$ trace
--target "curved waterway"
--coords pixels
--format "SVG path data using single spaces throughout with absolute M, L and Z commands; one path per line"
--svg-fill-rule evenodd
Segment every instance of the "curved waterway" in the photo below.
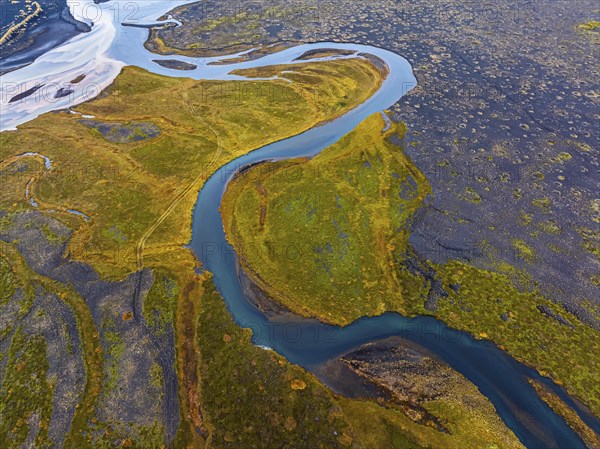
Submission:
M 253 343 L 274 350 L 292 362 L 314 371 L 323 363 L 346 353 L 366 343 L 393 336 L 398 336 L 422 346 L 473 382 L 492 403 L 501 417 L 528 449 L 567 449 L 586 448 L 578 435 L 542 401 L 529 383 L 528 378 L 539 380 L 565 399 L 569 398 L 562 389 L 533 369 L 518 362 L 490 342 L 477 340 L 465 333 L 452 329 L 433 317 L 410 318 L 394 313 L 362 318 L 343 328 L 324 324 L 308 318 L 271 319 L 264 314 L 244 295 L 239 278 L 235 251 L 226 239 L 219 207 L 228 183 L 236 173 L 254 164 L 297 157 L 312 157 L 337 141 L 370 115 L 382 111 L 396 102 L 415 83 L 409 64 L 398 56 L 382 50 L 351 45 L 339 45 L 335 48 L 356 49 L 373 54 L 385 60 L 392 72 L 379 91 L 363 104 L 338 119 L 285 140 L 262 147 L 223 166 L 208 180 L 199 194 L 193 217 L 193 234 L 191 246 L 206 269 L 214 274 L 214 281 L 236 322 L 241 326 L 253 329 Z M 598 420 L 571 401 L 571 405 L 585 422 L 597 431 L 600 427 Z M 330 48 L 335 44 L 325 43 L 322 48 Z
M 113 81 L 124 66 L 135 65 L 166 76 L 224 80 L 245 79 L 229 72 L 233 70 L 279 64 L 301 63 L 296 59 L 308 50 L 336 48 L 355 51 L 353 58 L 362 53 L 374 54 L 388 65 L 390 73 L 378 91 L 364 103 L 341 117 L 291 138 L 262 147 L 223 166 L 208 180 L 199 194 L 194 213 L 192 247 L 207 270 L 213 272 L 215 283 L 237 324 L 253 329 L 253 342 L 267 349 L 273 349 L 291 361 L 310 370 L 363 344 L 392 336 L 398 336 L 425 348 L 473 382 L 493 404 L 503 420 L 529 449 L 571 449 L 586 448 L 580 438 L 538 396 L 526 379 L 531 378 L 540 380 L 569 403 L 584 421 L 596 431 L 600 431 L 599 420 L 582 409 L 559 387 L 530 368 L 518 362 L 489 342 L 476 340 L 465 333 L 454 330 L 432 317 L 407 318 L 391 312 L 374 318 L 363 318 L 344 328 L 322 324 L 314 320 L 298 318 L 276 319 L 267 317 L 243 294 L 238 275 L 235 251 L 225 239 L 219 207 L 227 184 L 238 171 L 253 164 L 296 157 L 311 157 L 336 142 L 371 114 L 386 110 L 417 84 L 409 63 L 400 56 L 385 50 L 357 44 L 323 43 L 301 45 L 254 60 L 221 65 L 215 63 L 237 58 L 240 54 L 210 58 L 162 56 L 149 52 L 142 46 L 149 32 L 142 27 L 123 27 L 120 22 L 142 25 L 152 23 L 173 8 L 195 0 L 170 1 L 152 0 L 140 2 L 134 14 L 115 21 L 115 7 L 111 2 L 95 5 L 92 0 L 69 1 L 73 17 L 93 25 L 91 32 L 79 35 L 62 45 L 47 52 L 30 65 L 1 77 L 0 98 L 3 113 L 0 119 L 0 130 L 11 130 L 47 111 L 68 108 L 92 98 Z M 197 69 L 183 72 L 156 64 L 155 59 L 175 59 L 196 65 Z M 15 95 L 41 85 L 36 93 L 17 101 L 10 101 Z M 56 97 L 55 93 L 66 86 L 74 91 L 68 96 Z M 81 75 L 85 75 L 85 82 L 72 83 Z

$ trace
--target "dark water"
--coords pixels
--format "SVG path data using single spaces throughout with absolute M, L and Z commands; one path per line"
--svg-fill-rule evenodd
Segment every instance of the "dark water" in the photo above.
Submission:
M 66 0 L 37 0 L 42 8 L 42 13 L 28 24 L 24 31 L 12 38 L 0 48 L 0 73 L 10 71 L 33 62 L 35 59 L 49 50 L 58 46 L 81 32 L 89 31 L 89 26 L 74 20 L 69 11 Z M 1 5 L 0 24 L 0 31 L 5 32 L 9 27 L 22 19 L 19 14 L 24 7 L 23 3 L 14 4 L 3 0 Z
M 297 318 L 292 320 L 270 320 L 244 296 L 238 278 L 235 252 L 226 240 L 219 210 L 220 203 L 228 182 L 238 170 L 249 165 L 267 161 L 303 156 L 313 156 L 338 140 L 371 114 L 385 109 L 395 102 L 407 90 L 399 87 L 400 77 L 395 77 L 393 69 L 390 81 L 364 104 L 336 120 L 293 137 L 261 148 L 237 159 L 219 169 L 207 182 L 200 193 L 194 213 L 192 247 L 206 269 L 214 274 L 214 282 L 238 325 L 253 329 L 255 344 L 272 348 L 292 362 L 311 370 L 326 361 L 348 352 L 365 343 L 396 335 L 419 344 L 430 351 L 474 383 L 493 404 L 499 415 L 528 449 L 568 449 L 585 448 L 584 444 L 560 416 L 556 415 L 540 398 L 528 382 L 527 377 L 541 380 L 568 401 L 584 420 L 597 431 L 600 427 L 598 419 L 578 407 L 561 388 L 541 376 L 533 369 L 521 364 L 489 342 L 476 340 L 467 334 L 450 328 L 440 321 L 432 317 L 409 318 L 393 313 L 371 318 L 363 318 L 344 328 L 322 324 L 314 320 Z

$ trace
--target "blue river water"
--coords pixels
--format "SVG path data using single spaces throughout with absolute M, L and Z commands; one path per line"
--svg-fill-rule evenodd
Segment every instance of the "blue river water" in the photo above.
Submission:
M 572 449 L 585 448 L 583 441 L 569 426 L 542 401 L 529 383 L 528 378 L 540 380 L 566 400 L 586 423 L 597 431 L 600 427 L 598 419 L 580 408 L 562 389 L 533 369 L 518 362 L 490 342 L 477 340 L 465 333 L 452 329 L 433 317 L 408 318 L 395 313 L 360 319 L 344 328 L 322 324 L 314 320 L 298 318 L 282 320 L 267 317 L 244 295 L 238 276 L 235 252 L 226 239 L 219 207 L 228 183 L 237 172 L 253 164 L 298 157 L 311 157 L 336 142 L 371 114 L 383 111 L 394 103 L 415 84 L 410 67 L 396 58 L 388 59 L 385 54 L 383 59 L 391 66 L 391 74 L 379 91 L 363 104 L 339 118 L 298 135 L 260 148 L 223 166 L 208 180 L 199 194 L 193 217 L 193 234 L 191 246 L 206 269 L 214 274 L 214 282 L 237 323 L 253 330 L 255 344 L 274 350 L 291 361 L 310 370 L 327 361 L 350 351 L 363 344 L 392 336 L 398 336 L 419 344 L 447 363 L 476 385 L 495 407 L 499 415 L 528 449 Z M 381 50 L 370 47 L 368 51 L 381 57 Z M 337 44 L 338 48 L 354 48 L 349 44 Z M 330 48 L 330 44 L 322 44 L 324 48 Z

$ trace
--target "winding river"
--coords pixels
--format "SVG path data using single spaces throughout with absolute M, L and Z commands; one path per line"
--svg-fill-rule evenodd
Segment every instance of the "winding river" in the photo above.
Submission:
M 226 239 L 219 207 L 228 183 L 238 171 L 254 164 L 297 157 L 311 157 L 336 142 L 371 114 L 382 111 L 396 102 L 409 89 L 414 86 L 414 80 L 409 64 L 397 55 L 380 49 L 351 44 L 322 43 L 323 48 L 355 49 L 375 55 L 383 59 L 391 69 L 391 74 L 378 92 L 363 104 L 338 119 L 285 140 L 262 147 L 223 166 L 207 181 L 200 192 L 194 213 L 192 247 L 206 269 L 214 274 L 214 281 L 238 325 L 253 329 L 255 344 L 274 350 L 292 362 L 314 371 L 321 364 L 350 351 L 363 344 L 392 336 L 398 336 L 424 347 L 474 383 L 493 404 L 501 417 L 528 449 L 567 449 L 586 448 L 579 436 L 541 400 L 527 379 L 540 380 L 563 398 L 568 399 L 567 394 L 551 381 L 541 376 L 533 369 L 518 362 L 490 342 L 477 340 L 465 333 L 452 329 L 433 317 L 408 318 L 395 313 L 360 319 L 344 328 L 322 324 L 314 320 L 298 318 L 290 320 L 269 319 L 243 294 L 237 270 L 236 253 Z M 598 432 L 600 426 L 597 419 L 571 403 L 582 419 Z M 293 49 L 302 51 L 318 48 L 314 45 L 304 45 Z
M 391 312 L 374 318 L 363 318 L 344 328 L 326 325 L 310 319 L 269 319 L 243 294 L 238 275 L 235 251 L 225 239 L 219 206 L 227 184 L 237 171 L 252 164 L 303 156 L 314 156 L 352 130 L 369 115 L 386 110 L 417 84 L 409 64 L 404 58 L 386 50 L 357 44 L 323 43 L 301 45 L 251 61 L 219 65 L 211 63 L 237 58 L 239 54 L 225 57 L 201 58 L 162 56 L 151 53 L 142 46 L 149 31 L 141 27 L 123 27 L 116 19 L 112 2 L 95 5 L 92 0 L 69 2 L 74 17 L 94 25 L 90 33 L 79 35 L 40 57 L 31 65 L 2 76 L 0 86 L 2 114 L 0 130 L 9 130 L 48 111 L 70 107 L 94 97 L 112 82 L 125 65 L 135 65 L 166 76 L 226 80 L 243 78 L 229 73 L 234 70 L 277 64 L 299 64 L 297 58 L 307 51 L 323 48 L 353 50 L 355 54 L 343 57 L 359 57 L 360 53 L 371 53 L 386 62 L 391 72 L 378 91 L 364 103 L 337 119 L 285 140 L 262 147 L 223 166 L 208 180 L 199 194 L 194 213 L 192 247 L 206 269 L 214 273 L 214 281 L 236 322 L 254 331 L 254 344 L 277 351 L 289 360 L 310 370 L 365 343 L 392 336 L 398 336 L 424 347 L 474 383 L 493 404 L 499 415 L 528 449 L 577 449 L 586 447 L 577 434 L 540 399 L 528 382 L 528 378 L 540 380 L 569 403 L 588 425 L 600 433 L 600 421 L 579 407 L 560 387 L 531 368 L 518 362 L 489 342 L 476 340 L 465 333 L 454 330 L 432 317 L 407 318 Z M 167 2 L 150 0 L 139 3 L 134 17 L 125 17 L 121 20 L 139 25 L 153 22 L 173 8 L 193 0 Z M 184 72 L 163 67 L 152 60 L 176 59 L 198 66 L 195 70 Z M 71 95 L 55 99 L 55 93 L 82 74 L 86 75 L 85 82 L 75 87 Z M 17 102 L 9 102 L 14 95 L 38 85 L 45 86 L 34 94 Z M 90 21 L 93 11 L 100 11 Z

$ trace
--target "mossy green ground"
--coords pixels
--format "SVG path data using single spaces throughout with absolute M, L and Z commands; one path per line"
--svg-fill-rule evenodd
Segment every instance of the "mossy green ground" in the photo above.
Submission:
M 133 120 L 154 123 L 161 129 L 159 137 L 139 142 L 117 143 L 108 141 L 99 132 L 80 123 L 77 116 L 64 113 L 47 114 L 21 127 L 19 131 L 0 134 L 0 166 L 6 188 L 1 191 L 0 205 L 11 214 L 31 209 L 23 191 L 32 178 L 31 191 L 42 212 L 50 214 L 76 230 L 66 249 L 69 256 L 90 264 L 105 277 L 120 278 L 135 268 L 135 247 L 141 236 L 186 186 L 194 187 L 151 236 L 144 252 L 144 265 L 153 268 L 154 282 L 142 310 L 149 326 L 163 331 L 170 322 L 176 323 L 182 424 L 176 438 L 176 447 L 196 448 L 229 444 L 227 440 L 238 438 L 242 447 L 254 447 L 264 441 L 296 443 L 301 432 L 309 441 L 329 447 L 348 445 L 358 447 L 421 447 L 411 441 L 434 430 L 421 428 L 401 414 L 367 402 L 348 402 L 336 397 L 309 374 L 284 362 L 279 356 L 250 345 L 249 334 L 236 327 L 213 291 L 213 301 L 196 305 L 199 289 L 194 273 L 196 263 L 188 250 L 181 247 L 190 237 L 191 209 L 204 179 L 225 162 L 252 149 L 299 132 L 337 116 L 370 96 L 381 80 L 381 73 L 364 60 L 296 65 L 293 85 L 283 81 L 214 83 L 167 79 L 128 67 L 102 97 L 78 108 L 106 122 L 123 123 Z M 11 244 L 11 256 L 2 262 L 2 298 L 9 297 L 21 280 L 33 280 L 59 295 L 76 314 L 84 354 L 87 382 L 64 447 L 108 447 L 118 435 L 95 415 L 97 402 L 104 389 L 115 388 L 120 375 L 114 360 L 119 358 L 120 338 L 108 329 L 109 350 L 100 347 L 98 331 L 84 302 L 72 289 L 30 271 Z M 45 388 L 45 393 L 30 398 L 24 390 L 12 390 L 28 408 L 48 414 L 52 389 Z M 139 431 L 140 439 L 121 440 L 126 447 L 159 447 L 162 442 L 161 429 L 150 428 Z M 40 371 L 35 376 L 41 383 L 47 370 L 40 341 L 31 343 L 35 357 L 24 366 Z M 381 221 L 381 233 L 388 235 L 392 226 L 400 226 L 410 212 L 399 210 Z M 46 172 L 37 158 L 14 159 L 16 155 L 33 150 L 52 158 L 52 170 Z M 362 410 L 373 405 L 372 424 L 379 436 L 375 437 L 363 426 Z M 30 412 L 17 408 L 5 410 L 7 426 Z M 466 448 L 471 438 L 465 429 L 448 447 Z M 420 202 L 414 184 L 401 187 L 412 205 Z M 251 76 L 271 76 L 287 68 L 279 67 L 246 73 Z M 91 217 L 90 223 L 65 212 L 68 207 L 79 210 Z M 377 189 L 363 172 L 355 174 L 368 189 Z M 401 172 L 389 174 L 395 179 L 408 177 L 400 163 Z M 23 373 L 10 367 L 10 380 Z M 55 243 L 57 237 L 47 228 L 46 237 Z M 189 333 L 200 316 L 198 331 Z M 205 436 L 199 436 L 195 429 L 207 429 Z M 311 415 L 320 421 L 306 421 Z M 198 371 L 196 380 L 189 370 Z M 151 381 L 159 385 L 158 375 Z M 396 162 L 384 161 L 385 167 Z M 340 429 L 333 435 L 332 426 Z
M 310 161 L 281 162 L 257 166 L 237 177 L 228 189 L 222 208 L 226 231 L 250 276 L 273 297 L 295 312 L 343 325 L 364 316 L 393 310 L 409 315 L 433 313 L 424 308 L 430 281 L 408 271 L 405 262 L 410 252 L 407 242 L 410 219 L 430 190 L 425 178 L 402 154 L 402 149 L 391 144 L 381 132 L 383 121 L 374 115 L 340 141 Z M 452 261 L 445 265 L 427 264 L 441 281 L 448 296 L 439 300 L 436 315 L 451 326 L 491 340 L 519 359 L 548 374 L 591 407 L 600 416 L 600 384 L 596 381 L 600 368 L 600 341 L 598 333 L 535 292 L 519 291 L 507 275 Z M 571 323 L 572 327 L 542 313 L 538 306 L 545 306 Z M 523 242 L 515 240 L 514 244 L 524 258 L 533 258 L 531 251 Z
M 119 278 L 136 269 L 136 248 L 140 239 L 179 195 L 183 196 L 168 216 L 148 238 L 146 253 L 164 252 L 165 248 L 184 245 L 190 240 L 191 213 L 198 191 L 207 177 L 221 165 L 253 149 L 304 131 L 320 122 L 334 118 L 368 98 L 381 81 L 383 74 L 366 60 L 358 59 L 354 61 L 333 61 L 314 67 L 314 63 L 295 65 L 294 84 L 284 80 L 211 82 L 161 77 L 137 68 L 127 67 L 101 97 L 78 107 L 81 112 L 95 116 L 98 121 L 109 123 L 149 122 L 160 128 L 160 135 L 155 138 L 137 142 L 117 143 L 108 140 L 99 132 L 83 124 L 77 115 L 62 113 L 47 114 L 19 127 L 19 131 L 0 133 L 0 160 L 11 166 L 11 157 L 28 152 L 39 152 L 53 160 L 53 169 L 45 174 L 38 172 L 38 179 L 32 187 L 32 194 L 44 209 L 77 209 L 92 218 L 89 223 L 66 214 L 61 218 L 80 228 L 70 243 L 69 249 L 71 256 L 90 263 L 105 276 Z M 18 173 L 10 178 L 6 190 L 12 193 L 5 204 L 10 210 L 20 206 L 12 201 L 16 195 L 22 206 L 27 206 L 22 193 L 28 180 Z M 254 70 L 249 75 L 261 75 L 261 70 Z M 287 69 L 280 66 L 275 72 Z
M 308 162 L 298 161 L 261 165 L 239 176 L 229 187 L 223 206 L 224 225 L 246 268 L 257 269 L 253 277 L 289 308 L 297 312 L 316 316 L 325 321 L 346 324 L 361 316 L 380 314 L 387 310 L 404 311 L 404 294 L 394 269 L 393 252 L 406 250 L 408 236 L 406 225 L 430 190 L 425 178 L 389 139 L 404 131 L 399 125 L 393 125 L 383 136 L 384 121 L 378 113 L 364 122 L 338 143 Z
M 247 50 L 257 49 L 259 43 L 265 46 L 258 51 L 273 51 L 270 45 L 278 45 L 281 40 L 269 36 L 268 27 L 275 21 L 288 20 L 293 17 L 303 19 L 316 14 L 317 5 L 312 4 L 281 2 L 254 2 L 246 5 L 241 9 L 239 5 L 216 2 L 205 2 L 200 5 L 196 4 L 181 6 L 172 11 L 173 15 L 181 19 L 187 26 L 170 29 L 152 29 L 145 46 L 152 51 L 162 54 L 184 54 L 190 56 L 208 56 L 218 54 L 231 54 Z M 190 20 L 190 14 L 195 19 Z
M 600 28 L 600 21 L 593 20 L 590 20 L 590 21 L 579 25 L 579 28 L 586 31 L 594 31 Z
M 7 358 L 6 373 L 4 377 L 0 391 L 0 441 L 10 447 L 15 447 L 26 442 L 31 425 L 30 420 L 36 420 L 39 424 L 39 431 L 35 435 L 35 446 L 40 448 L 51 447 L 51 442 L 48 437 L 48 426 L 52 413 L 53 386 L 49 383 L 46 376 L 49 366 L 46 354 L 46 341 L 40 335 L 30 336 L 23 333 L 19 327 L 14 334 Z
M 168 326 L 174 323 L 175 318 L 177 298 L 179 297 L 179 286 L 167 270 L 163 268 L 159 268 L 154 271 L 155 279 L 150 290 L 147 294 L 143 306 L 143 313 L 147 323 L 151 328 L 155 329 L 160 336 L 166 331 Z
M 105 277 L 121 278 L 136 268 L 135 249 L 142 236 L 181 192 L 185 195 L 148 240 L 144 253 L 144 265 L 155 269 L 156 282 L 143 312 L 152 325 L 161 328 L 171 319 L 177 323 L 178 370 L 181 382 L 181 415 L 183 419 L 176 447 L 203 447 L 205 441 L 193 430 L 204 425 L 210 429 L 208 444 L 225 444 L 244 422 L 242 437 L 250 448 L 262 435 L 254 423 L 284 417 L 280 427 L 270 429 L 270 441 L 285 441 L 300 432 L 300 416 L 307 408 L 319 414 L 338 401 L 322 428 L 306 427 L 333 444 L 361 444 L 365 447 L 419 447 L 410 441 L 425 431 L 400 414 L 370 402 L 336 399 L 308 374 L 249 344 L 249 335 L 235 327 L 220 301 L 203 301 L 204 306 L 187 315 L 187 307 L 198 299 L 198 285 L 192 272 L 197 263 L 183 245 L 189 241 L 192 207 L 203 181 L 222 164 L 259 146 L 297 133 L 340 114 L 369 97 L 382 75 L 364 60 L 295 65 L 294 85 L 283 81 L 210 82 L 165 78 L 128 67 L 100 98 L 77 107 L 82 112 L 95 115 L 97 119 L 118 124 L 134 120 L 153 123 L 161 129 L 159 137 L 139 142 L 113 143 L 80 122 L 78 116 L 65 113 L 46 114 L 14 131 L 0 134 L 0 169 L 26 163 L 26 171 L 3 172 L 2 208 L 13 213 L 31 208 L 24 196 L 25 184 L 35 176 L 32 192 L 42 211 L 59 210 L 52 214 L 76 230 L 67 250 L 70 257 L 89 263 Z M 427 183 L 397 148 L 393 156 L 386 153 L 390 142 L 381 143 L 367 131 L 362 138 L 364 154 L 346 165 L 346 173 L 333 167 L 350 156 L 342 152 L 330 161 L 331 174 L 347 174 L 345 210 L 353 210 L 358 203 L 365 211 L 343 224 L 359 223 L 374 232 L 367 239 L 357 233 L 356 242 L 376 248 L 377 256 L 367 252 L 365 263 L 355 251 L 338 271 L 332 245 L 321 260 L 337 276 L 349 276 L 361 269 L 360 288 L 374 300 L 365 314 L 378 313 L 388 307 L 409 308 L 411 287 L 388 299 L 375 283 L 380 275 L 392 287 L 396 275 L 402 284 L 409 277 L 391 270 L 396 260 L 395 253 L 404 253 L 407 235 L 400 230 L 427 193 Z M 85 358 L 87 382 L 65 447 L 90 447 L 88 430 L 93 429 L 95 402 L 102 389 L 105 357 L 91 315 L 84 302 L 72 289 L 31 273 L 18 256 L 8 258 L 16 278 L 3 268 L 0 286 L 10 294 L 16 279 L 33 279 L 58 294 L 76 314 Z M 188 367 L 193 365 L 181 355 L 192 339 L 201 355 L 198 371 L 202 395 L 195 397 Z M 40 344 L 30 340 L 30 350 L 25 373 L 47 372 Z M 53 169 L 45 174 L 41 162 L 28 158 L 18 162 L 11 157 L 33 150 L 52 158 Z M 448 447 L 479 449 L 484 441 L 466 431 Z M 26 406 L 46 417 L 48 404 L 46 394 L 38 394 Z M 126 441 L 133 448 L 159 444 L 156 429 L 148 429 L 147 441 Z M 340 316 L 349 319 L 362 304 L 356 300 L 340 310 Z M 90 223 L 64 212 L 66 208 L 78 209 L 91 217 Z M 369 204 L 362 196 L 381 190 L 381 204 Z M 205 413 L 207 422 L 192 423 L 197 404 Z M 253 76 L 270 76 L 286 67 L 249 72 Z M 186 334 L 200 315 L 199 338 Z M 335 439 L 326 434 L 331 422 L 341 427 Z M 344 241 L 333 221 L 324 229 Z M 308 385 L 303 391 L 290 389 L 295 378 Z M 219 397 L 224 387 L 235 388 L 236 396 Z M 8 377 L 17 386 L 21 370 Z M 391 178 L 377 181 L 376 169 Z M 270 392 L 251 401 L 262 387 Z M 233 382 L 252 379 L 246 388 Z M 250 414 L 241 414 L 237 397 Z M 273 372 L 281 377 L 269 384 Z M 379 133 L 384 124 L 373 125 Z M 21 389 L 22 399 L 30 393 Z M 391 184 L 398 190 L 387 192 Z M 224 333 L 233 338 L 226 343 Z M 286 410 L 294 410 L 292 420 Z M 267 405 L 274 413 L 265 414 Z M 11 416 L 5 423 L 16 422 Z
M 201 357 L 201 397 L 208 424 L 211 428 L 211 446 L 216 448 L 223 447 L 251 448 L 256 447 L 293 447 L 321 449 L 343 447 L 342 442 L 348 438 L 351 430 L 337 409 L 332 393 L 304 371 L 291 365 L 275 353 L 252 345 L 250 331 L 241 329 L 234 323 L 226 309 L 223 301 L 210 281 L 206 281 L 200 309 L 197 331 Z M 294 390 L 293 385 L 301 386 Z
M 587 447 L 591 449 L 600 449 L 600 436 L 593 430 L 583 422 L 577 413 L 573 410 L 558 396 L 541 383 L 536 381 L 530 381 L 540 396 L 555 412 L 563 417 L 570 427 L 574 429 L 582 438 Z
M 553 378 L 591 407 L 596 415 L 600 414 L 600 386 L 597 381 L 597 374 L 600 370 L 600 340 L 597 332 L 560 307 L 536 293 L 517 289 L 506 274 L 483 270 L 460 262 L 454 261 L 435 269 L 443 281 L 448 298 L 440 302 L 436 315 L 455 328 L 467 331 L 477 337 L 490 339 L 514 356 Z M 567 319 L 573 327 L 568 326 L 542 313 L 537 306 L 547 306 L 557 315 Z M 460 286 L 457 292 L 449 285 Z

